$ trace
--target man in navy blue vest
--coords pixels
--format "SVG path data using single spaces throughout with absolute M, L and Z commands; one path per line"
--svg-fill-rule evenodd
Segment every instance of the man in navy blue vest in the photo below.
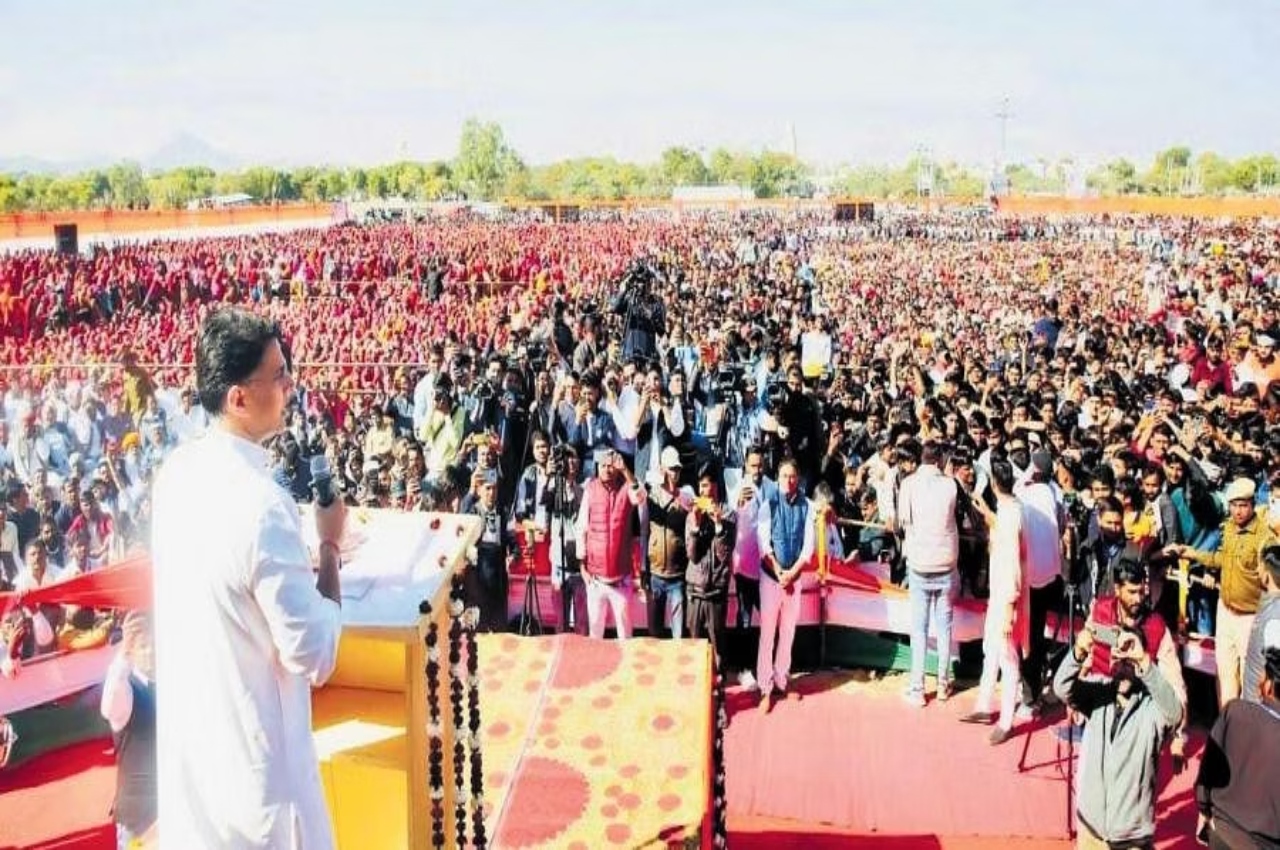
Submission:
M 800 609 L 801 595 L 799 581 L 801 570 L 813 555 L 815 543 L 812 505 L 799 489 L 799 474 L 795 461 L 789 458 L 781 463 L 778 470 L 778 488 L 761 506 L 757 525 L 761 556 L 760 602 L 761 608 L 761 629 L 757 667 L 757 680 L 761 695 L 760 707 L 765 714 L 769 711 L 774 690 L 785 694 L 790 670 L 792 647 Z

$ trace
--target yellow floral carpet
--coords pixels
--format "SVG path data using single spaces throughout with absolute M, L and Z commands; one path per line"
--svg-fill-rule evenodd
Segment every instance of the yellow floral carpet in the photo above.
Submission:
M 584 850 L 613 847 L 709 847 L 712 734 L 712 682 L 710 649 L 706 642 L 653 640 L 595 641 L 573 635 L 530 637 L 487 635 L 478 637 L 487 831 L 494 847 Z

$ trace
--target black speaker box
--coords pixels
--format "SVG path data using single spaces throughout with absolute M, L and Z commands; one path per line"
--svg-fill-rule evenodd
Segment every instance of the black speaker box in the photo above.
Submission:
M 69 224 L 56 224 L 54 228 L 56 251 L 60 254 L 74 255 L 78 253 L 78 228 L 75 223 Z

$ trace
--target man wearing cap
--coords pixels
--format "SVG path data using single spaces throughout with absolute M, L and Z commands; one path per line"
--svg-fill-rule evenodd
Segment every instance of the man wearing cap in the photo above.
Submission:
M 685 577 L 688 560 L 684 543 L 685 527 L 693 500 L 691 492 L 680 485 L 683 468 L 678 450 L 673 446 L 667 446 L 661 452 L 662 482 L 657 484 L 650 483 L 645 507 L 641 511 L 648 523 L 647 567 L 642 574 L 642 583 L 648 598 L 648 630 L 650 638 L 664 636 L 664 621 L 669 615 L 671 636 L 677 639 L 683 637 L 685 613 Z
M 1260 574 L 1262 547 L 1275 539 L 1267 526 L 1265 513 L 1258 513 L 1255 507 L 1256 485 L 1250 478 L 1236 478 L 1225 491 L 1230 516 L 1223 522 L 1221 547 L 1216 551 L 1207 551 L 1180 545 L 1167 547 L 1165 552 L 1183 557 L 1208 568 L 1203 580 L 1207 588 L 1220 587 L 1215 636 L 1215 649 L 1220 707 L 1241 695 L 1243 684 L 1243 664 L 1252 623 L 1258 608 L 1262 590 Z
M 1237 384 L 1249 383 L 1255 385 L 1260 398 L 1265 398 L 1270 384 L 1280 380 L 1280 362 L 1275 355 L 1275 339 L 1267 334 L 1260 334 L 1255 337 L 1252 349 L 1242 362 L 1236 368 Z

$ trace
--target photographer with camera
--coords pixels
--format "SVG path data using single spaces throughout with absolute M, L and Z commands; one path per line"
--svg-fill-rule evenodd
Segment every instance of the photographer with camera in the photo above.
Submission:
M 1080 827 L 1078 848 L 1135 847 L 1153 847 L 1159 756 L 1165 740 L 1181 721 L 1185 710 L 1168 672 L 1151 654 L 1155 629 L 1164 629 L 1158 617 L 1129 618 L 1145 599 L 1146 570 L 1139 561 L 1125 561 L 1117 574 L 1116 619 L 1110 623 L 1098 617 L 1102 601 L 1095 608 L 1095 617 L 1081 630 L 1054 678 L 1053 689 L 1057 697 L 1085 716 L 1085 738 L 1078 775 L 1077 819 Z
M 581 559 L 572 525 L 580 507 L 582 495 L 581 474 L 581 462 L 578 454 L 572 446 L 560 444 L 551 449 L 549 486 L 544 489 L 543 497 L 550 520 L 549 533 L 552 590 L 560 600 L 560 627 L 562 632 L 572 631 L 584 637 L 588 634 L 587 591 L 581 569 Z
M 660 362 L 657 344 L 658 338 L 666 335 L 667 331 L 665 307 L 659 297 L 652 292 L 653 285 L 660 281 L 660 276 L 652 264 L 636 262 L 627 272 L 622 281 L 623 289 L 610 305 L 614 314 L 623 317 L 621 355 L 624 360 L 637 359 L 648 365 L 656 365 Z
M 467 600 L 479 608 L 478 630 L 488 632 L 505 632 L 507 625 L 508 579 L 507 563 L 509 554 L 515 542 L 514 535 L 498 502 L 499 473 L 495 468 L 478 469 L 474 475 L 476 486 L 462 501 L 460 512 L 480 516 L 482 523 L 482 533 L 476 544 L 476 563 L 465 572 L 465 585 Z
M 816 402 L 805 390 L 803 373 L 799 365 L 793 364 L 787 368 L 785 384 L 771 383 L 766 392 L 766 411 L 771 416 L 777 451 L 775 466 L 785 457 L 795 460 L 800 477 L 801 490 L 807 492 L 818 482 L 822 454 L 819 431 L 821 420 Z M 765 431 L 769 431 L 770 421 L 766 419 L 763 426 Z

